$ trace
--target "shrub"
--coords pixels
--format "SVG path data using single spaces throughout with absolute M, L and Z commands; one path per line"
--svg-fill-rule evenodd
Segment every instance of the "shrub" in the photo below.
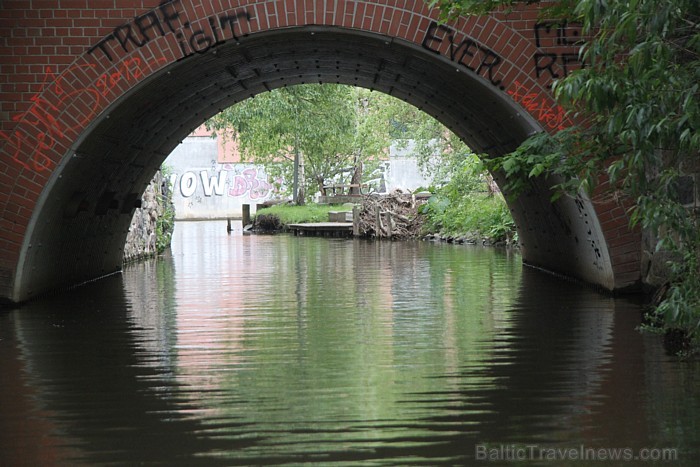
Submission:
M 282 227 L 282 223 L 280 219 L 277 215 L 273 214 L 261 214 L 256 216 L 254 224 L 255 229 L 261 231 L 268 232 L 279 231 Z

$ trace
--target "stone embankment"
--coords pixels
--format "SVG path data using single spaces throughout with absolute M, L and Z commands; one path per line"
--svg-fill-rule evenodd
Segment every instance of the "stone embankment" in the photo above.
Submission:
M 162 173 L 158 171 L 143 194 L 141 208 L 137 208 L 133 216 L 124 249 L 124 262 L 130 262 L 156 255 L 158 251 L 159 240 L 159 235 L 163 235 L 158 228 L 158 223 L 166 215 L 167 207 L 166 203 L 173 204 L 164 187 Z M 166 243 L 169 243 L 169 234 L 166 230 L 165 235 L 168 235 Z

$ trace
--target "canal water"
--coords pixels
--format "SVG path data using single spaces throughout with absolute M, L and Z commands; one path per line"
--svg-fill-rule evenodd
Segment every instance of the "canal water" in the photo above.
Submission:
M 608 465 L 695 465 L 700 454 L 700 365 L 665 355 L 659 336 L 637 333 L 641 311 L 635 300 L 610 297 L 522 266 L 519 254 L 505 250 L 418 242 L 380 242 L 300 237 L 243 235 L 239 225 L 229 236 L 222 222 L 177 223 L 171 255 L 129 266 L 120 274 L 0 314 L 0 465 L 479 465 L 507 465 L 518 459 L 533 465 L 586 465 L 601 459 Z

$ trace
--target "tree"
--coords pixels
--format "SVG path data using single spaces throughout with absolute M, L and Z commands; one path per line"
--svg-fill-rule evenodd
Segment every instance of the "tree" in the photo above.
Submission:
M 318 85 L 314 84 L 281 88 L 257 96 L 230 107 L 208 121 L 207 126 L 223 136 L 231 129 L 243 155 L 249 160 L 266 166 L 268 173 L 275 178 L 282 178 L 287 186 L 296 186 L 293 181 L 297 174 L 295 167 L 304 167 L 299 170 L 299 187 L 292 195 L 300 202 L 304 201 L 303 186 L 316 187 L 324 195 L 326 183 L 335 177 L 377 157 L 383 151 L 386 138 L 378 128 L 371 132 L 367 124 L 369 110 L 367 104 L 366 91 L 346 86 L 330 84 Z
M 471 163 L 476 160 L 470 148 L 452 132 L 434 118 L 413 106 L 387 95 L 378 94 L 373 105 L 378 109 L 375 113 L 375 117 L 388 125 L 387 131 L 392 143 L 403 149 L 410 148 L 412 156 L 416 158 L 421 173 L 426 177 L 441 185 L 450 180 L 454 174 L 461 171 L 465 162 Z
M 318 191 L 325 195 L 324 185 L 339 175 L 353 171 L 351 184 L 361 183 L 361 169 L 363 165 L 376 166 L 392 144 L 405 148 L 410 145 L 422 173 L 440 184 L 446 183 L 456 171 L 462 171 L 465 160 L 473 161 L 471 150 L 453 133 L 432 117 L 407 103 L 386 94 L 349 86 L 326 84 L 322 85 L 310 84 L 278 89 L 252 98 L 230 107 L 207 122 L 208 127 L 223 136 L 234 135 L 245 157 L 250 161 L 264 165 L 271 176 L 282 179 L 289 188 L 297 185 L 293 181 L 296 174 L 295 165 L 301 165 L 303 186 L 318 187 Z
M 700 2 L 692 0 L 554 0 L 542 3 L 545 8 L 542 14 L 581 22 L 588 39 L 580 52 L 585 67 L 554 83 L 555 96 L 582 124 L 550 136 L 545 134 L 536 135 L 511 154 L 491 162 L 492 168 L 503 170 L 509 178 L 509 189 L 518 192 L 527 189 L 527 178 L 544 173 L 560 174 L 567 180 L 560 185 L 558 194 L 601 189 L 601 182 L 609 182 L 607 190 L 613 196 L 621 195 L 632 201 L 631 222 L 658 237 L 658 248 L 671 253 L 674 260 L 670 265 L 670 289 L 656 311 L 668 327 L 682 328 L 700 344 L 700 235 L 696 213 L 688 209 L 681 193 L 688 175 L 700 173 L 700 103 Z M 517 3 L 534 3 L 514 0 L 434 0 L 446 16 L 462 14 L 482 14 L 495 8 L 508 8 Z

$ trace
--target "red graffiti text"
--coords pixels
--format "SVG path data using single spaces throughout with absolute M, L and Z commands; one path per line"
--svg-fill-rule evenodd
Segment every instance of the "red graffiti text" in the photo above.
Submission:
M 539 93 L 528 93 L 526 87 L 518 81 L 515 81 L 515 87 L 507 91 L 509 95 L 529 112 L 546 127 L 551 129 L 562 130 L 572 125 L 572 123 L 565 111 L 561 106 L 549 104 L 546 98 L 540 97 Z
M 73 65 L 58 77 L 50 66 L 46 67 L 41 90 L 31 97 L 31 106 L 27 111 L 13 116 L 12 120 L 17 123 L 17 129 L 10 132 L 0 131 L 0 142 L 3 146 L 2 151 L 10 155 L 11 159 L 25 169 L 41 172 L 50 169 L 53 164 L 50 154 L 59 140 L 63 139 L 67 132 L 80 130 L 94 117 L 101 105 L 103 100 L 119 83 L 124 81 L 133 82 L 140 80 L 144 75 L 144 70 L 167 60 L 164 58 L 156 59 L 149 63 L 138 57 L 122 60 L 115 72 L 102 74 L 91 84 L 83 87 L 71 85 L 64 77 L 82 73 L 95 68 L 96 64 Z M 80 103 L 85 112 L 76 112 L 77 117 L 69 124 L 61 122 L 60 114 L 74 103 Z M 51 91 L 57 97 L 53 103 L 40 95 L 46 90 Z

